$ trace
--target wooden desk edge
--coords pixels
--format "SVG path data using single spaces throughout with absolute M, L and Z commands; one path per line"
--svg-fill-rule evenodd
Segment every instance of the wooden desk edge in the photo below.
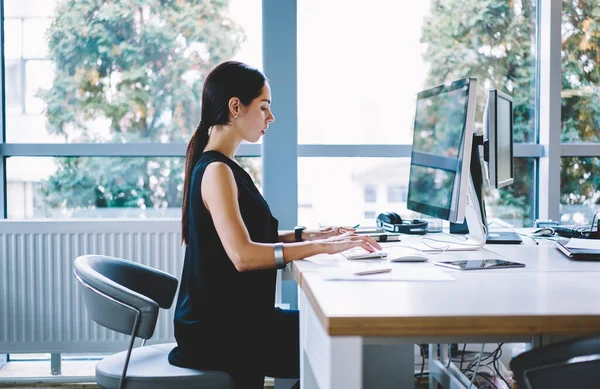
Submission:
M 541 316 L 537 315 L 511 316 L 487 316 L 403 317 L 328 317 L 323 311 L 312 291 L 308 282 L 302 282 L 301 286 L 320 322 L 329 336 L 418 337 L 467 336 L 512 336 L 557 335 L 565 334 L 574 335 L 585 335 L 600 333 L 600 316 L 589 315 Z
M 293 277 L 297 284 L 301 287 L 302 287 L 302 275 L 300 271 L 296 265 L 295 264 L 296 261 L 292 261 L 289 266 Z
M 567 316 L 563 317 L 551 316 L 524 316 L 502 317 L 490 316 L 468 317 L 409 317 L 405 318 L 393 317 L 369 318 L 337 317 L 329 318 L 325 316 L 318 310 L 319 319 L 330 336 L 382 336 L 413 337 L 468 336 L 521 336 L 544 335 L 584 335 L 600 333 L 600 318 L 593 316 Z

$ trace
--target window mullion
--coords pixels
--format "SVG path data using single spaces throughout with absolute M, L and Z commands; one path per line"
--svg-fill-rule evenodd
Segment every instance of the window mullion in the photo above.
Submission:
M 560 149 L 560 153 L 561 157 L 600 157 L 600 144 L 596 143 L 562 143 Z
M 333 145 L 302 144 L 298 146 L 298 157 L 334 157 L 338 158 L 361 157 L 386 158 L 407 158 L 411 157 L 411 145 L 368 145 L 364 144 L 350 145 Z M 544 147 L 538 144 L 530 143 L 517 143 L 514 147 L 514 155 L 518 158 L 541 158 L 544 154 Z
M 539 218 L 559 220 L 560 184 L 561 122 L 561 44 L 562 0 L 540 0 L 539 7 L 538 31 L 540 36 L 539 44 L 539 142 L 545 148 L 544 157 L 540 158 L 539 165 L 539 194 L 538 198 L 539 204 L 538 214 Z
M 183 143 L 112 143 L 100 144 L 96 143 L 90 144 L 16 144 L 6 143 L 0 146 L 0 156 L 62 157 L 184 157 L 186 152 L 187 145 Z M 239 149 L 237 155 L 243 157 L 258 157 L 262 154 L 260 145 L 252 144 L 242 144 Z

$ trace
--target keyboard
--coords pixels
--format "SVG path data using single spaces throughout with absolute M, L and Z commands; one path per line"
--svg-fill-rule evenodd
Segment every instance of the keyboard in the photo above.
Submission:
M 387 252 L 383 251 L 370 252 L 365 249 L 361 247 L 355 247 L 340 253 L 349 260 L 366 259 L 383 259 L 387 256 Z

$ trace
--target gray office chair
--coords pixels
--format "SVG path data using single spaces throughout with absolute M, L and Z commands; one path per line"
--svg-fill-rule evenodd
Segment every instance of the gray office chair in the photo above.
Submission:
M 99 386 L 106 389 L 122 389 L 126 385 L 128 389 L 204 388 L 219 389 L 233 389 L 232 378 L 224 372 L 187 369 L 170 365 L 167 358 L 176 343 L 140 347 L 132 350 L 135 338 L 142 338 L 143 342 L 152 337 L 157 322 L 159 307 L 167 309 L 171 307 L 178 285 L 177 279 L 166 273 L 132 262 L 116 258 L 98 255 L 85 255 L 75 259 L 74 274 L 81 286 L 83 299 L 89 315 L 96 323 L 118 332 L 132 335 L 128 350 L 108 357 L 99 362 L 96 368 L 96 379 Z
M 600 337 L 596 336 L 552 344 L 525 352 L 512 359 L 510 365 L 518 385 L 518 389 L 542 389 L 587 388 L 596 387 L 600 381 Z

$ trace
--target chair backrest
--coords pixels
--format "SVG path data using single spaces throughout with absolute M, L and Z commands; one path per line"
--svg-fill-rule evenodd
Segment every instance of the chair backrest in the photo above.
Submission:
M 522 353 L 513 359 L 510 364 L 519 388 L 525 389 L 585 388 L 592 387 L 600 382 L 600 336 L 595 336 L 556 343 Z
M 131 335 L 137 322 L 137 330 L 134 336 L 146 339 L 152 337 L 158 316 L 159 307 L 167 309 L 171 306 L 177 289 L 178 283 L 177 279 L 169 274 L 143 265 L 117 258 L 99 255 L 86 255 L 75 258 L 74 273 L 80 284 L 85 305 L 90 317 L 97 323 L 118 332 Z

